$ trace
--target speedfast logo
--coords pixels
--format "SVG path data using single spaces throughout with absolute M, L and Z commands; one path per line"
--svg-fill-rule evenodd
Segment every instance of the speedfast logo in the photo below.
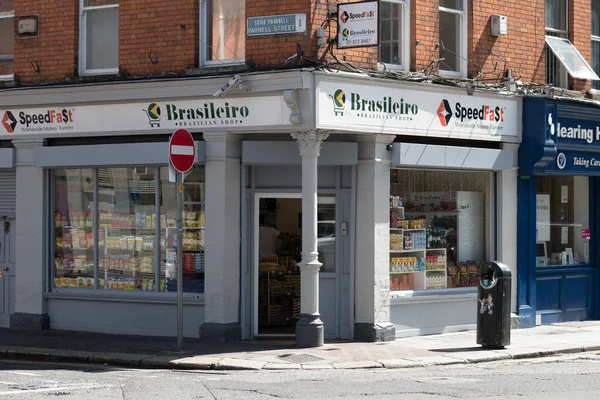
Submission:
M 13 133 L 15 128 L 17 124 L 17 121 L 14 116 L 10 111 L 6 111 L 3 117 L 1 122 L 5 129 L 8 133 Z
M 459 102 L 456 103 L 453 112 L 449 101 L 447 99 L 443 99 L 438 108 L 437 113 L 441 125 L 445 127 L 449 125 L 451 118 L 454 117 L 461 122 L 477 120 L 491 122 L 504 122 L 505 111 L 504 107 L 489 105 L 482 105 L 479 107 L 468 107 L 464 106 Z
M 66 110 L 68 109 L 58 110 L 52 109 L 42 113 L 27 113 L 23 111 L 19 113 L 19 123 L 27 127 L 31 125 L 58 124 L 62 123 L 66 124 L 72 122 L 73 122 L 73 110 Z
M 348 13 L 347 11 L 343 11 L 341 14 L 340 19 L 342 23 L 346 23 L 350 20 L 368 18 L 374 18 L 375 16 L 375 12 L 373 11 L 365 11 L 357 13 L 351 13 L 353 12 Z

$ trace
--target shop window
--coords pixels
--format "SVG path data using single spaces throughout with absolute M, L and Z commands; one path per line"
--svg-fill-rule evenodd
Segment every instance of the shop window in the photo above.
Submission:
M 580 264 L 585 264 L 589 262 L 590 231 L 589 218 L 589 177 L 554 177 L 537 177 L 536 204 L 536 266 L 554 266 Z
M 177 241 L 175 185 L 168 181 L 168 168 L 135 167 L 131 168 L 62 169 L 54 170 L 54 266 L 53 283 L 55 288 L 66 288 L 160 292 L 175 292 L 177 287 L 176 245 Z M 204 167 L 196 166 L 187 176 L 184 186 L 183 286 L 185 292 L 204 293 Z
M 119 50 L 119 0 L 81 0 L 80 51 L 80 72 L 83 75 L 102 74 L 118 74 Z
M 409 13 L 407 0 L 382 0 L 380 3 L 379 38 L 379 46 L 378 61 L 391 68 L 407 69 L 409 28 Z
M 546 36 L 551 36 L 563 38 L 567 38 L 567 0 L 545 0 L 545 22 Z M 546 83 L 558 87 L 567 88 L 567 75 L 565 70 L 557 56 L 547 47 L 546 50 Z
M 201 65 L 243 64 L 245 57 L 245 41 L 246 33 L 245 10 L 245 0 L 208 0 L 200 2 L 202 19 L 201 24 Z
M 14 0 L 1 0 L 0 3 L 0 80 L 5 79 L 12 79 L 14 71 L 13 67 L 14 65 Z
M 462 76 L 466 75 L 467 46 L 466 43 L 466 19 L 467 17 L 465 0 L 439 0 L 439 19 L 440 63 L 439 65 L 440 71 L 447 75 L 453 75 Z
M 391 173 L 390 198 L 390 287 L 391 291 L 440 289 L 476 286 L 478 281 L 479 266 L 490 257 L 489 235 L 491 206 L 490 197 L 491 174 L 487 172 L 432 171 L 422 170 L 405 170 L 393 169 Z
M 94 201 L 94 171 L 90 169 L 58 169 L 54 173 L 54 286 L 64 288 L 95 288 L 94 273 L 94 228 L 93 223 Z

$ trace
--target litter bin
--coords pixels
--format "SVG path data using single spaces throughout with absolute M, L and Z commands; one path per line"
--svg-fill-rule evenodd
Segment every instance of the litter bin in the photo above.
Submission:
M 510 344 L 510 324 L 511 278 L 511 272 L 507 265 L 499 262 L 489 262 L 482 265 L 479 276 L 477 312 L 477 344 L 481 344 L 483 348 L 500 349 Z

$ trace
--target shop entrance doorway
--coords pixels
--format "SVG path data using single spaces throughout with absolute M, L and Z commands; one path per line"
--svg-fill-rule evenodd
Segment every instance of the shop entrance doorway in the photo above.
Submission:
M 7 328 L 10 324 L 10 317 L 14 310 L 15 276 L 16 268 L 15 257 L 16 259 L 15 238 L 15 219 L 4 216 L 0 216 L 0 328 Z
M 285 194 L 259 194 L 255 199 L 255 243 L 254 329 L 254 336 L 294 336 L 295 327 L 300 311 L 300 272 L 298 264 L 301 260 L 302 242 L 302 201 L 300 194 L 289 193 Z M 318 222 L 317 227 L 319 260 L 322 264 L 320 279 L 320 312 L 324 323 L 335 327 L 338 319 L 337 306 L 337 270 L 336 253 L 337 249 L 336 194 L 318 194 Z

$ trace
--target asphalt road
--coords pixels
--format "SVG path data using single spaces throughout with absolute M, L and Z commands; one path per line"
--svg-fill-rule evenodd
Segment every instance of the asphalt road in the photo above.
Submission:
M 372 370 L 263 371 L 259 372 L 237 371 L 183 371 L 120 369 L 98 366 L 12 362 L 0 362 L 0 399 L 13 399 L 26 400 L 54 398 L 63 400 L 98 399 L 142 400 L 161 399 L 175 400 L 184 399 L 313 399 L 432 399 L 534 399 L 555 400 L 597 399 L 600 392 L 600 352 L 521 361 L 515 360 L 502 362 L 391 370 L 380 369 Z

